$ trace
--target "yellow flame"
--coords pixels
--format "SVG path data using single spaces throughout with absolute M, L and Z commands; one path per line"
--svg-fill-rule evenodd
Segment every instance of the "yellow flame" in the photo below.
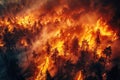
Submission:
M 83 80 L 83 78 L 82 71 L 79 71 L 76 76 L 75 80 Z
M 46 57 L 46 59 L 42 64 L 38 66 L 39 70 L 37 77 L 36 76 L 35 80 L 45 80 L 46 74 L 46 72 L 49 66 L 49 57 Z

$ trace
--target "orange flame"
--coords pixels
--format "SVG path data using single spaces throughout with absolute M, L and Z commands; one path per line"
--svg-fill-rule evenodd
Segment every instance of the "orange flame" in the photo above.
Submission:
M 96 54 L 100 57 L 105 55 L 102 54 L 102 50 L 107 46 L 111 45 L 112 42 L 117 39 L 117 36 L 115 31 L 111 29 L 110 28 L 106 21 L 104 21 L 101 17 L 100 19 L 96 19 L 96 15 L 91 17 L 91 15 L 86 14 L 80 18 L 79 18 L 76 20 L 74 19 L 72 15 L 75 14 L 79 14 L 85 10 L 83 9 L 82 9 L 79 11 L 74 11 L 67 15 L 65 14 L 64 13 L 63 9 L 69 7 L 66 5 L 62 6 L 64 7 L 59 6 L 58 9 L 56 7 L 53 15 L 51 12 L 47 14 L 45 14 L 41 17 L 39 18 L 33 14 L 31 13 L 28 14 L 23 16 L 17 16 L 14 18 L 10 18 L 10 19 L 6 17 L 3 19 L 0 18 L 0 28 L 3 27 L 1 28 L 7 27 L 9 32 L 11 32 L 12 33 L 14 29 L 13 25 L 18 26 L 20 26 L 15 28 L 21 29 L 22 28 L 23 30 L 26 29 L 30 31 L 30 33 L 33 33 L 33 29 L 35 28 L 39 28 L 41 25 L 44 26 L 42 30 L 37 33 L 33 36 L 37 36 L 33 42 L 32 43 L 32 50 L 35 50 L 39 56 L 39 54 L 42 56 L 37 59 L 35 58 L 34 62 L 35 62 L 38 69 L 35 73 L 35 80 L 45 80 L 47 70 L 50 65 L 49 62 L 52 61 L 51 56 L 55 55 L 64 57 L 64 59 L 71 59 L 73 63 L 77 62 L 79 56 L 74 55 L 72 48 L 77 46 L 78 51 L 74 52 L 79 54 L 80 49 L 81 50 L 87 50 L 92 52 L 93 54 L 95 50 L 96 52 Z M 77 79 L 74 80 L 83 80 L 83 76 L 81 70 L 77 75 Z M 24 46 L 28 46 L 26 39 L 23 39 L 19 42 Z M 47 52 L 47 50 L 45 46 L 48 41 L 51 44 Z M 3 46 L 4 46 L 4 40 L 3 42 L 1 38 L 0 41 L 0 47 Z M 74 38 L 78 38 L 78 43 L 76 39 L 75 46 L 71 43 L 73 43 Z M 35 22 L 40 22 L 40 24 L 39 24 Z M 34 30 L 37 31 L 37 30 L 38 29 Z M 57 50 L 56 52 L 54 51 Z M 66 52 L 65 50 L 66 48 Z M 49 55 L 48 53 L 49 51 Z

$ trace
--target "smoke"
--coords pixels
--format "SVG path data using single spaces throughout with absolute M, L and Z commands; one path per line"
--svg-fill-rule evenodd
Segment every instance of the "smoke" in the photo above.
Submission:
M 65 1 L 61 1 L 61 0 L 38 0 L 32 3 L 31 5 L 32 7 L 29 8 L 29 7 L 24 10 L 28 13 L 28 14 L 32 12 L 36 16 L 37 15 L 38 17 L 41 17 L 42 16 L 43 18 L 48 18 L 48 16 L 51 16 L 52 19 L 52 15 L 54 17 L 54 16 L 59 16 L 62 15 L 65 16 L 65 19 L 70 18 L 74 21 L 76 21 L 76 24 L 73 24 L 77 26 L 77 22 L 79 26 L 81 24 L 82 25 L 83 21 L 84 23 L 90 23 L 91 24 L 95 23 L 98 19 L 102 17 L 103 20 L 105 20 L 105 21 L 107 24 L 110 25 L 110 28 L 112 28 L 113 30 L 116 30 L 119 29 L 118 25 L 119 26 L 119 21 L 120 21 L 119 19 L 119 14 L 120 14 L 120 12 L 119 12 L 119 1 L 118 0 L 112 1 L 112 0 L 95 0 L 93 1 L 93 0 L 85 0 L 83 1 L 83 0 L 65 0 Z M 48 30 L 51 30 L 52 31 L 50 28 L 52 28 L 52 27 L 55 29 L 57 29 L 57 28 L 53 27 L 53 24 L 51 24 L 53 21 L 49 21 L 49 25 L 47 25 Z M 63 26 L 63 24 L 62 25 L 60 25 L 61 28 Z M 34 11 L 37 10 L 38 12 Z M 50 26 L 50 23 L 52 26 Z M 50 26 L 49 28 L 48 26 Z M 116 29 L 116 28 L 118 28 Z M 64 21 L 63 21 L 64 22 Z M 72 22 L 72 21 L 71 21 Z M 59 23 L 58 23 L 59 24 Z M 61 23 L 60 24 L 61 24 Z M 71 25 L 72 25 L 72 24 Z
M 113 56 L 112 54 L 113 59 L 116 58 L 120 58 L 120 46 L 117 44 L 120 44 L 120 40 L 119 39 L 113 42 L 115 43 L 112 44 L 112 48 Z
M 77 16 L 77 18 L 80 18 L 80 16 L 85 16 L 80 14 L 85 14 L 86 12 L 86 14 L 90 12 L 95 12 L 93 13 L 97 14 L 98 18 L 102 16 L 102 18 L 104 18 L 108 23 L 108 24 L 117 28 L 119 28 L 120 20 L 119 21 L 120 16 L 118 15 L 120 15 L 120 11 L 119 9 L 120 5 L 120 1 L 118 0 L 113 0 L 115 1 L 109 0 L 83 0 L 85 1 L 81 0 L 63 0 L 65 1 L 57 0 L 36 0 L 32 1 L 26 0 L 22 1 L 24 0 L 18 0 L 17 3 L 18 1 L 17 5 L 19 3 L 22 7 L 20 11 L 17 15 L 20 16 L 27 15 L 31 13 L 38 17 L 45 14 L 45 15 L 47 14 L 51 14 L 51 15 L 55 14 L 60 10 L 58 10 L 60 6 L 62 9 L 62 14 L 64 15 L 68 15 L 69 13 L 69 16 Z M 12 1 L 8 1 L 11 2 L 16 2 L 16 0 L 10 0 Z M 15 7 L 13 6 L 9 6 L 9 9 Z M 75 13 L 75 11 L 79 11 L 79 13 Z M 20 8 L 20 6 L 16 7 L 19 8 Z M 3 6 L 6 7 L 6 5 Z M 15 14 L 14 12 L 13 14 Z M 3 1 L 2 2 L 3 4 Z
M 83 0 L 85 1 L 81 0 L 67 0 L 63 1 L 59 0 L 36 0 L 38 1 L 34 1 L 31 6 L 33 6 L 29 8 L 29 6 L 26 11 L 27 12 L 29 13 L 31 12 L 35 13 L 33 11 L 37 9 L 39 10 L 39 15 L 48 14 L 52 15 L 56 14 L 59 10 L 59 8 L 62 8 L 62 15 L 67 15 L 76 19 L 79 18 L 83 18 L 80 16 L 85 16 L 87 14 L 94 16 L 92 14 L 94 13 L 96 17 L 96 13 L 98 18 L 100 18 L 101 17 L 106 20 L 108 24 L 114 28 L 115 27 L 119 28 L 120 20 L 119 21 L 120 16 L 118 15 L 120 15 L 120 11 L 119 9 L 120 5 L 120 1 L 118 0 L 113 0 L 115 1 L 111 0 Z M 78 11 L 78 13 L 75 12 Z M 87 18 L 89 18 L 88 16 Z M 30 12 L 29 11 L 30 9 Z

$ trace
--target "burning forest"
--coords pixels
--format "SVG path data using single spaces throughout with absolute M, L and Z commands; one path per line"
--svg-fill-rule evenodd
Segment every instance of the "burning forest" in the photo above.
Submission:
M 120 0 L 0 0 L 0 80 L 120 80 L 120 23 Z

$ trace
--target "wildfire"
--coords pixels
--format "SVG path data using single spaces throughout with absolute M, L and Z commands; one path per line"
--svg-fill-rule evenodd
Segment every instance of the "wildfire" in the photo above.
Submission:
M 92 24 L 87 24 L 83 23 L 82 25 L 79 25 L 78 22 L 76 27 L 75 22 L 77 22 L 71 19 L 72 18 L 65 19 L 62 17 L 57 17 L 55 16 L 55 21 L 54 19 L 54 18 L 48 17 L 48 18 L 44 23 L 44 19 L 41 24 L 45 26 L 47 32 L 41 35 L 46 36 L 41 38 L 43 38 L 44 41 L 44 38 L 48 37 L 48 39 L 43 43 L 42 44 L 42 48 L 43 46 L 45 51 L 46 51 L 45 47 L 44 47 L 47 41 L 51 44 L 50 45 L 49 56 L 52 55 L 56 54 L 58 56 L 64 56 L 64 57 L 66 60 L 70 58 L 71 58 L 72 61 L 74 59 L 73 63 L 76 63 L 78 59 L 77 58 L 79 57 L 73 56 L 71 55 L 74 54 L 70 49 L 72 48 L 71 43 L 72 45 L 72 40 L 76 37 L 78 40 L 79 49 L 77 50 L 88 50 L 94 52 L 94 50 L 96 50 L 96 54 L 100 57 L 103 56 L 102 51 L 105 47 L 110 45 L 109 41 L 113 42 L 117 37 L 116 38 L 116 33 L 111 29 L 109 29 L 109 27 L 106 22 L 103 22 L 103 20 L 101 18 L 96 21 L 96 23 Z M 45 79 L 46 75 L 46 71 L 47 71 L 49 66 L 50 66 L 49 62 L 51 58 L 50 58 L 47 56 L 45 56 L 45 60 L 41 63 L 39 65 L 39 60 L 34 62 L 38 64 L 37 76 L 36 75 L 35 80 L 41 80 Z M 35 23 L 35 21 L 34 17 L 31 17 L 31 14 L 30 16 L 20 17 L 15 24 L 20 25 L 18 26 L 23 26 L 23 28 L 25 28 L 29 30 L 32 30 Z M 13 23 L 8 20 L 9 21 L 4 20 L 6 21 L 0 21 L 1 23 L 1 25 L 5 25 L 8 26 L 8 31 L 11 32 L 12 32 L 14 28 L 12 27 Z M 28 46 L 28 44 L 25 39 L 23 39 L 22 38 L 21 43 L 23 46 Z M 67 40 L 68 44 L 68 49 L 66 53 L 65 52 L 64 47 Z M 83 80 L 82 77 L 82 73 L 80 72 L 77 79 L 75 80 Z M 37 44 L 34 46 L 41 47 L 41 40 L 37 40 L 40 44 Z M 50 32 L 49 30 L 49 26 L 51 26 L 53 25 L 53 29 L 52 26 Z M 44 53 L 41 54 L 45 55 L 49 53 L 48 52 Z M 1 42 L 0 40 L 1 44 L 0 46 L 3 46 L 2 40 Z M 34 50 L 37 52 L 38 47 Z M 39 51 L 42 51 L 43 48 L 40 49 Z M 66 54 L 70 54 L 68 55 L 66 57 Z M 36 43 L 35 41 L 33 44 Z M 56 19 L 57 22 L 55 22 Z M 54 51 L 57 50 L 57 52 Z M 78 30 L 81 29 L 80 31 Z M 77 42 L 75 45 L 76 46 Z M 63 18 L 63 22 L 62 20 Z M 38 26 L 40 26 L 39 24 Z
M 99 57 L 104 56 L 102 50 L 107 46 L 111 45 L 112 44 L 108 42 L 110 41 L 112 42 L 117 39 L 116 33 L 111 29 L 110 30 L 108 26 L 104 21 L 103 23 L 102 19 L 98 19 L 95 24 L 85 24 L 81 27 L 85 28 L 81 31 L 77 32 L 77 28 L 79 28 L 79 26 L 77 27 L 72 27 L 72 26 L 64 28 L 64 27 L 59 29 L 59 30 L 52 31 L 49 32 L 55 34 L 60 34 L 58 35 L 49 37 L 49 40 L 51 47 L 49 48 L 51 48 L 49 53 L 50 55 L 54 54 L 54 49 L 55 49 L 59 52 L 55 52 L 57 56 L 65 56 L 66 53 L 64 53 L 65 49 L 64 51 L 64 45 L 65 47 L 64 43 L 67 43 L 64 41 L 68 41 L 68 48 L 69 48 L 67 53 L 68 53 L 67 57 L 68 58 L 64 57 L 66 59 L 71 58 L 72 60 L 72 57 L 75 61 L 76 63 L 77 58 L 76 60 L 74 56 L 72 56 L 71 50 L 70 52 L 71 46 L 70 47 L 71 43 L 71 40 L 69 39 L 74 39 L 75 35 L 78 39 L 79 45 L 81 48 L 79 48 L 80 51 L 83 47 L 85 51 L 87 49 L 94 52 L 95 49 L 96 51 L 96 53 Z M 45 63 L 47 66 L 47 67 L 45 66 L 43 71 L 46 71 L 48 67 L 49 66 L 50 66 L 47 61 L 47 58 Z M 80 71 L 78 78 L 75 80 L 83 80 L 81 75 L 83 74 Z M 39 79 L 37 76 L 36 80 L 40 79 L 40 75 L 39 74 Z M 59 31 L 60 30 L 61 31 L 57 33 L 55 32 L 58 31 Z M 86 41 L 85 43 L 83 42 Z M 47 35 L 49 36 L 49 34 Z M 42 68 L 41 66 L 40 68 Z M 72 30 L 74 31 L 71 31 Z M 67 34 L 69 35 L 66 35 Z M 41 72 L 41 69 L 40 70 Z
M 53 77 L 52 78 L 57 76 L 62 77 L 58 75 L 61 73 L 65 74 L 61 76 L 64 76 L 66 79 L 66 75 L 68 76 L 72 76 L 74 80 L 84 80 L 83 68 L 87 66 L 90 61 L 95 61 L 100 59 L 98 58 L 105 57 L 104 51 L 103 51 L 107 46 L 107 49 L 111 49 L 111 44 L 118 38 L 117 33 L 116 31 L 112 29 L 105 18 L 100 16 L 96 15 L 98 13 L 92 12 L 85 13 L 83 8 L 78 9 L 71 11 L 70 10 L 67 4 L 61 4 L 66 2 L 64 2 L 60 1 L 60 5 L 49 11 L 43 10 L 40 7 L 40 12 L 39 9 L 35 9 L 36 11 L 32 13 L 28 13 L 24 15 L 19 14 L 14 16 L 8 17 L 0 18 L 0 47 L 4 47 L 7 45 L 8 49 L 12 46 L 13 48 L 13 45 L 11 41 L 15 39 L 16 41 L 14 42 L 18 43 L 18 42 L 22 45 L 20 46 L 28 47 L 30 56 L 32 55 L 31 61 L 32 61 L 36 64 L 34 64 L 37 68 L 32 74 L 32 79 L 29 80 L 46 80 L 48 73 L 49 71 L 49 75 Z M 91 58 L 91 59 L 87 58 L 86 62 L 80 59 L 84 59 L 84 55 L 87 53 Z M 50 71 L 49 69 L 52 65 L 56 68 Z M 73 70 L 68 68 L 67 64 L 68 65 L 72 66 Z M 84 66 L 80 67 L 82 66 L 76 66 L 76 64 L 82 65 Z M 86 63 L 86 65 L 82 64 L 82 61 Z M 10 36 L 11 38 L 7 37 Z M 17 37 L 20 36 L 21 38 Z M 78 67 L 78 69 L 75 68 Z M 53 7 L 55 6 L 50 6 Z M 15 34 L 18 33 L 20 34 Z

